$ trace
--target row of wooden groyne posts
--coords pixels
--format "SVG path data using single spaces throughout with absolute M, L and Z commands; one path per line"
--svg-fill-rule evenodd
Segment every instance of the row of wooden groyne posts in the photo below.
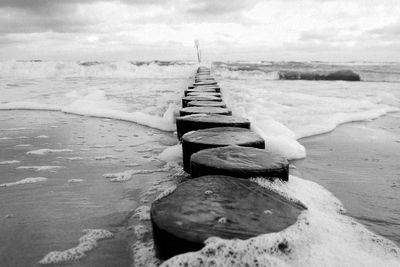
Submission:
M 190 179 L 182 183 L 170 194 L 157 200 L 152 204 L 150 212 L 156 252 L 161 261 L 182 253 L 200 250 L 208 237 L 215 236 L 227 239 L 247 239 L 262 234 L 280 231 L 295 223 L 299 214 L 306 208 L 299 203 L 294 203 L 271 190 L 262 187 L 248 178 L 258 177 L 288 181 L 289 177 L 289 163 L 285 158 L 268 150 L 268 144 L 257 134 L 250 129 L 250 123 L 248 119 L 232 115 L 224 102 L 220 88 L 207 67 L 198 67 L 193 84 L 185 90 L 179 117 L 176 119 L 177 135 L 182 144 L 184 170 L 190 174 Z M 286 245 L 278 248 L 287 249 Z

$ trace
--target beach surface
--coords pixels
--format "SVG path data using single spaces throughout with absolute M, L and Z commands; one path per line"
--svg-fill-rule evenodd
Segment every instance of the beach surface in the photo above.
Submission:
M 153 200 L 172 191 L 185 176 L 182 170 L 181 148 L 176 141 L 174 120 L 180 105 L 180 100 L 194 69 L 191 63 L 163 65 L 152 63 L 143 65 L 130 62 L 108 62 L 84 65 L 74 62 L 17 62 L 2 64 L 11 74 L 2 78 L 4 97 L 0 105 L 0 226 L 0 260 L 4 266 L 36 266 L 43 264 L 74 266 L 156 266 L 161 263 L 155 258 L 149 212 Z M 399 170 L 397 164 L 399 139 L 399 105 L 398 82 L 386 82 L 386 74 L 377 80 L 368 82 L 322 81 L 285 81 L 276 79 L 276 70 L 268 70 L 269 63 L 229 63 L 215 67 L 215 76 L 221 86 L 225 101 L 234 114 L 250 119 L 253 129 L 265 139 L 267 149 L 281 153 L 292 161 L 291 176 L 288 183 L 277 183 L 259 179 L 253 181 L 304 204 L 308 208 L 294 225 L 280 232 L 258 236 L 254 240 L 232 241 L 213 239 L 208 241 L 204 252 L 179 256 L 164 265 L 194 263 L 200 256 L 204 261 L 222 263 L 231 260 L 252 264 L 254 260 L 299 266 L 341 265 L 346 266 L 398 266 L 400 254 L 398 236 L 399 211 L 398 207 Z M 206 249 L 224 247 L 221 255 L 208 255 Z M 274 253 L 282 241 L 291 253 Z M 323 68 L 334 69 L 338 67 L 329 65 Z M 242 255 L 232 259 L 229 255 Z M 285 63 L 283 67 L 294 67 Z
M 307 148 L 307 158 L 293 162 L 297 169 L 290 170 L 292 173 L 318 183 L 330 191 L 341 200 L 349 215 L 356 219 L 374 232 L 382 235 L 400 245 L 400 212 L 399 208 L 400 198 L 400 167 L 398 163 L 400 158 L 400 113 L 392 113 L 372 121 L 356 122 L 342 125 L 329 133 L 302 139 L 299 142 Z
M 130 247 L 135 238 L 135 226 L 141 217 L 140 211 L 144 205 L 149 205 L 150 197 L 158 192 L 152 185 L 167 175 L 162 167 L 166 163 L 156 158 L 158 154 L 168 146 L 176 143 L 176 138 L 170 134 L 128 122 L 63 114 L 58 112 L 36 111 L 2 111 L 0 123 L 0 200 L 1 204 L 0 213 L 0 258 L 1 266 L 39 266 L 39 262 L 65 264 L 69 266 L 128 266 L 132 263 Z M 104 231 L 90 237 L 82 244 L 89 246 L 89 250 L 79 244 L 85 229 L 98 229 Z M 45 256 L 52 251 L 62 252 L 54 255 Z M 31 178 L 27 183 L 17 182 L 26 178 Z M 57 260 L 65 256 L 65 261 Z M 82 251 L 86 256 L 80 258 Z

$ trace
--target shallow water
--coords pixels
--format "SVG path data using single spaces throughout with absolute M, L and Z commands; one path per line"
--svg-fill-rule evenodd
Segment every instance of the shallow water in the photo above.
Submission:
M 0 136 L 9 138 L 0 140 L 0 162 L 16 160 L 21 162 L 1 165 L 0 184 L 12 182 L 28 177 L 47 177 L 47 181 L 4 187 L 0 187 L 0 245 L 0 260 L 3 266 L 35 266 L 48 252 L 56 250 L 62 251 L 76 246 L 80 237 L 83 236 L 82 230 L 87 228 L 104 229 L 111 231 L 115 237 L 98 242 L 98 248 L 88 252 L 87 256 L 77 261 L 68 262 L 68 266 L 129 266 L 131 259 L 130 247 L 132 234 L 127 228 L 127 223 L 136 208 L 141 205 L 142 196 L 160 176 L 165 175 L 161 173 L 152 175 L 144 174 L 133 176 L 131 180 L 124 183 L 112 183 L 102 175 L 106 173 L 118 172 L 131 169 L 159 169 L 164 163 L 156 159 L 159 151 L 177 140 L 172 136 L 159 131 L 131 123 L 69 115 L 54 112 L 10 111 L 1 111 Z M 41 148 L 62 149 L 69 149 L 73 152 L 56 152 L 44 155 L 27 155 L 27 151 L 34 151 Z M 16 169 L 20 166 L 56 166 L 62 166 L 52 170 Z M 81 182 L 69 182 L 70 179 L 82 179 Z M 19 144 L 28 144 L 31 146 L 15 146 Z
M 342 201 L 350 216 L 355 218 L 370 229 L 379 234 L 386 237 L 400 245 L 400 167 L 398 163 L 400 156 L 400 117 L 398 112 L 380 118 L 371 122 L 361 122 L 343 125 L 339 127 L 330 133 L 299 140 L 306 147 L 308 154 L 306 159 L 294 162 L 298 169 L 292 172 L 300 172 L 302 177 L 319 183 L 337 196 Z

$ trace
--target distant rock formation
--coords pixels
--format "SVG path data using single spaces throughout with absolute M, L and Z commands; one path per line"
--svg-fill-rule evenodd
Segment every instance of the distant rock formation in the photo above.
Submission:
M 279 79 L 284 80 L 332 80 L 355 81 L 359 81 L 361 80 L 359 74 L 356 73 L 350 70 L 338 70 L 340 71 L 336 71 L 327 73 L 309 72 L 287 71 L 280 71 L 279 74 Z

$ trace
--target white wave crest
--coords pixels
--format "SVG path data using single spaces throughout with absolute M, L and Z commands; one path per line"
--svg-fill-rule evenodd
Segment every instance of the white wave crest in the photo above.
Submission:
M 150 62 L 143 64 L 137 64 L 129 62 L 79 62 L 57 61 L 29 62 L 6 61 L 4 62 L 0 62 L 0 71 L 3 77 L 24 78 L 54 78 L 77 77 L 119 78 L 150 78 L 154 77 L 159 78 L 187 78 L 193 69 L 194 65 L 190 63 L 173 64 L 158 64 L 154 62 Z

